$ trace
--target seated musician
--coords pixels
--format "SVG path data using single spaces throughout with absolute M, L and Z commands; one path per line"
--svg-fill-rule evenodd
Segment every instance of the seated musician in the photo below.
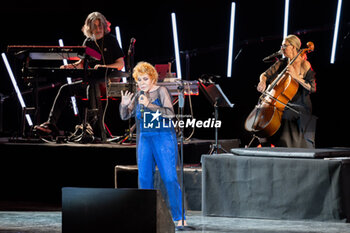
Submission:
M 105 16 L 98 12 L 93 12 L 88 15 L 82 28 L 82 31 L 86 37 L 83 45 L 92 49 L 102 56 L 100 60 L 90 59 L 88 61 L 85 59 L 81 59 L 75 63 L 61 66 L 62 69 L 82 69 L 85 62 L 88 62 L 89 67 L 97 69 L 100 67 L 108 68 L 112 68 L 120 70 L 124 67 L 124 55 L 115 37 L 110 33 L 110 23 L 106 20 Z M 76 94 L 77 92 L 81 92 L 85 97 L 88 84 L 86 83 L 78 82 L 74 82 L 70 85 L 66 84 L 61 87 L 56 96 L 47 121 L 39 126 L 35 126 L 35 130 L 40 134 L 49 135 L 56 135 L 58 131 L 57 125 L 56 125 L 65 106 L 69 103 L 72 93 Z
M 285 108 L 282 118 L 281 126 L 275 135 L 268 139 L 268 142 L 281 147 L 314 148 L 315 126 L 315 117 L 312 116 L 312 105 L 310 97 L 310 94 L 316 92 L 316 84 L 315 73 L 312 68 L 310 62 L 307 60 L 306 55 L 298 57 L 292 65 L 289 65 L 290 61 L 296 56 L 301 46 L 301 41 L 296 35 L 289 35 L 282 41 L 281 50 L 285 58 L 280 59 L 267 70 L 260 75 L 260 81 L 257 87 L 258 92 L 264 92 L 269 82 L 270 84 L 287 65 L 288 67 L 286 73 L 288 74 L 299 83 L 298 91 L 288 105 L 299 112 L 299 114 L 289 108 Z

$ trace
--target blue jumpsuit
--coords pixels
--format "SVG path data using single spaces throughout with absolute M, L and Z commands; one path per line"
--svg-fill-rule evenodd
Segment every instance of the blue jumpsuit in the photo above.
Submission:
M 142 109 L 135 99 L 134 113 L 136 121 L 138 133 L 137 138 L 137 156 L 139 180 L 139 189 L 154 189 L 153 178 L 154 178 L 155 166 L 157 165 L 160 175 L 166 188 L 169 200 L 170 208 L 174 222 L 182 219 L 181 211 L 182 205 L 182 193 L 178 181 L 176 168 L 178 155 L 178 151 L 176 135 L 173 125 L 171 123 L 171 119 L 164 117 L 161 115 L 151 121 L 156 112 L 146 108 Z M 163 107 L 160 98 L 156 98 L 151 104 Z M 148 123 L 152 123 L 154 125 L 149 125 Z

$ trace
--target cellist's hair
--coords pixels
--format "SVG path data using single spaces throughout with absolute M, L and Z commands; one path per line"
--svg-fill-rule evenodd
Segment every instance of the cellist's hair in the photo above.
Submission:
M 111 23 L 106 19 L 104 15 L 99 12 L 93 12 L 89 14 L 86 19 L 85 22 L 84 26 L 82 27 L 82 31 L 86 37 L 91 38 L 93 38 L 93 34 L 92 32 L 95 26 L 94 23 L 97 20 L 99 20 L 104 30 L 104 34 L 106 34 L 110 32 L 111 31 L 110 27 Z
M 296 36 L 292 34 L 288 35 L 287 38 L 286 36 L 284 40 L 286 40 L 287 41 L 297 49 L 297 52 L 301 47 L 301 40 Z

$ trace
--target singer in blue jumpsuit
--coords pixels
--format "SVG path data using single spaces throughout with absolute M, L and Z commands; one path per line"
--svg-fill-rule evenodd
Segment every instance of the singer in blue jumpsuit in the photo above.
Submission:
M 139 62 L 133 71 L 133 76 L 140 90 L 135 95 L 127 91 L 122 93 L 122 100 L 119 107 L 121 119 L 126 120 L 133 116 L 135 117 L 137 129 L 137 154 L 139 185 L 139 189 L 154 189 L 153 179 L 156 165 L 158 166 L 159 172 L 167 191 L 172 216 L 174 221 L 178 221 L 182 219 L 181 208 L 182 210 L 182 192 L 178 181 L 176 168 L 178 155 L 178 151 L 176 135 L 171 119 L 175 117 L 171 97 L 166 87 L 156 85 L 158 74 L 153 66 L 146 62 Z

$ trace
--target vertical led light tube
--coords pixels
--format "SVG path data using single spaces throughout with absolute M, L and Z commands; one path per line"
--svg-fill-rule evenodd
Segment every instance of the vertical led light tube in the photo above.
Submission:
M 289 16 L 289 6 L 290 0 L 285 0 L 284 18 L 283 36 L 283 38 L 286 38 L 288 34 L 288 30 Z
M 228 55 L 227 75 L 227 77 L 231 77 L 232 73 L 232 69 L 233 53 L 233 47 L 234 33 L 235 15 L 235 11 L 236 5 L 235 7 L 235 2 L 232 2 L 231 5 L 231 12 L 230 25 L 229 38 Z
M 119 26 L 116 26 L 115 28 L 117 40 L 120 47 L 122 50 L 122 44 L 120 30 Z M 126 82 L 126 77 L 123 77 L 123 82 Z M 125 72 L 125 65 L 122 69 L 123 72 Z
M 176 17 L 175 13 L 172 13 L 171 16 L 172 20 L 173 38 L 174 44 L 175 56 L 176 64 L 177 78 L 182 79 L 181 67 L 180 56 L 178 41 L 178 34 L 177 30 Z
M 122 48 L 122 44 L 121 39 L 120 30 L 119 26 L 116 26 L 115 28 L 117 40 L 120 47 L 121 48 Z
M 76 99 L 75 96 L 71 96 L 71 100 L 73 108 L 74 114 L 76 116 L 77 116 L 79 112 L 78 113 L 78 108 L 76 103 Z M 61 39 L 59 39 L 59 46 L 63 47 L 64 45 L 63 40 Z M 72 84 L 71 77 L 67 77 L 67 82 L 68 84 Z M 66 65 L 68 64 L 67 59 L 63 59 L 63 64 Z
M 342 0 L 338 0 L 337 10 L 336 17 L 334 32 L 333 39 L 332 49 L 331 54 L 330 63 L 333 64 L 334 64 L 335 60 L 335 56 L 336 52 L 338 38 L 339 24 L 341 11 L 342 5 Z
M 11 80 L 13 86 L 17 95 L 19 101 L 22 108 L 23 109 L 27 108 L 26 107 L 26 106 L 21 93 L 19 89 L 15 78 L 10 65 L 6 56 L 5 53 L 2 53 L 1 55 L 6 67 Z M 25 116 L 28 124 L 29 126 L 33 126 L 33 123 L 29 114 L 26 114 Z

